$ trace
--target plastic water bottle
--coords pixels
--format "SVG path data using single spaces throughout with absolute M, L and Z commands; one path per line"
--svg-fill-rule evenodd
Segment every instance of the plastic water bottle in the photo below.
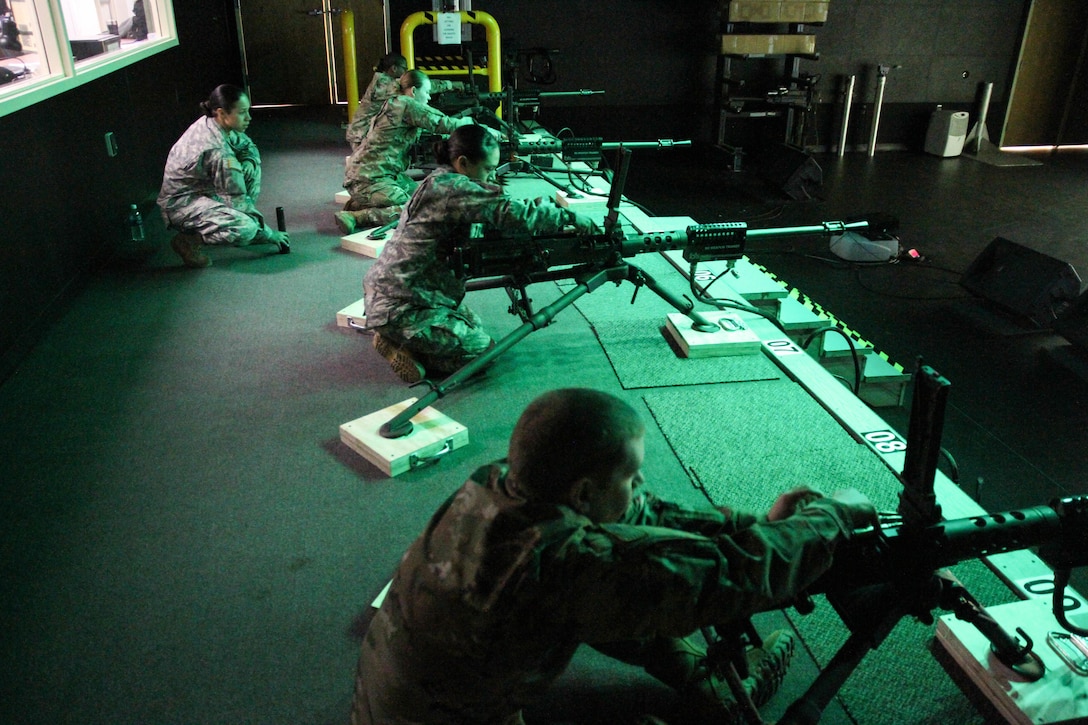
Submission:
M 141 242 L 145 241 L 145 229 L 141 213 L 136 204 L 131 204 L 128 219 L 128 223 L 130 231 L 130 238 L 132 242 Z

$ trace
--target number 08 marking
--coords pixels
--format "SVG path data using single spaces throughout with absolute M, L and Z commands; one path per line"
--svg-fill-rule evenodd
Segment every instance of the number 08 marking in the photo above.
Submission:
M 889 454 L 906 450 L 906 443 L 894 430 L 879 430 L 865 433 L 862 433 L 862 437 L 869 446 L 879 453 L 884 454 Z

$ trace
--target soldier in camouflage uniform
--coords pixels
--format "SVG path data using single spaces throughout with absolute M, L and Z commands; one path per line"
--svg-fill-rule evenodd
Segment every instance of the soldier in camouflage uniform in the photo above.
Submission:
M 386 101 L 399 93 L 399 78 L 407 71 L 407 61 L 402 54 L 388 54 L 380 59 L 370 83 L 360 98 L 356 111 L 346 131 L 346 138 L 351 148 L 355 150 L 367 134 L 373 119 Z M 431 94 L 438 94 L 453 90 L 464 90 L 464 83 L 460 82 L 432 79 Z
M 256 206 L 261 186 L 261 159 L 256 145 L 245 132 L 250 122 L 250 100 L 240 88 L 226 84 L 218 86 L 200 105 L 204 115 L 195 120 L 174 145 L 169 153 L 157 202 L 168 227 L 179 231 L 170 244 L 188 267 L 207 267 L 212 261 L 199 250 L 204 244 L 241 246 L 264 243 L 274 244 L 279 252 L 286 253 L 290 248 L 290 239 L 286 233 L 268 228 Z
M 355 686 L 352 725 L 398 723 L 518 725 L 523 710 L 564 671 L 581 642 L 638 666 L 680 692 L 685 722 L 736 722 L 740 707 L 688 635 L 701 626 L 741 622 L 754 613 L 784 606 L 829 568 L 836 544 L 876 520 L 871 502 L 853 489 L 826 498 L 805 487 L 781 495 L 764 517 L 727 509 L 696 510 L 663 500 L 641 489 L 645 430 L 635 409 L 611 395 L 587 389 L 563 389 L 544 394 L 527 406 L 511 436 L 507 459 L 479 469 L 438 511 L 402 558 L 391 585 L 363 640 Z M 758 705 L 766 702 L 780 683 L 792 649 L 792 638 L 785 632 L 772 635 L 748 655 L 753 675 L 743 684 Z
M 499 160 L 499 145 L 486 127 L 470 125 L 457 128 L 447 141 L 436 146 L 439 166 L 423 181 L 404 210 L 400 222 L 364 278 L 364 297 L 368 328 L 375 330 L 374 345 L 404 382 L 417 383 L 428 372 L 451 373 L 487 350 L 494 343 L 479 317 L 464 302 L 466 291 L 463 279 L 454 275 L 445 258 L 457 242 L 466 238 L 472 223 L 484 223 L 493 229 L 514 233 L 551 234 L 570 224 L 586 234 L 596 230 L 591 218 L 560 207 L 548 200 L 525 202 L 507 198 L 500 187 L 491 182 Z
M 368 133 L 349 158 L 346 166 L 344 186 L 351 196 L 343 211 L 335 213 L 334 220 L 341 233 L 350 235 L 360 224 L 383 225 L 396 218 L 418 184 L 407 176 L 409 148 L 418 141 L 424 130 L 436 133 L 447 134 L 457 127 L 473 123 L 471 118 L 453 118 L 428 105 L 433 85 L 431 80 L 419 70 L 403 73 L 399 81 L 400 93 L 386 102 L 374 118 Z

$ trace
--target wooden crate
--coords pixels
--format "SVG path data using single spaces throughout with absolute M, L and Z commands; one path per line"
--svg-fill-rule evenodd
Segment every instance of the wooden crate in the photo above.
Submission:
M 1020 626 L 1034 642 L 1033 650 L 1042 660 L 1046 668 L 1043 678 L 1034 682 L 1029 682 L 998 661 L 991 652 L 989 643 L 974 626 L 949 614 L 941 616 L 938 623 L 936 638 L 971 681 L 1002 715 L 1006 722 L 1024 725 L 1051 723 L 1085 722 L 1088 717 L 1088 677 L 1076 673 L 1067 666 L 1048 644 L 1047 633 L 1062 630 L 1051 613 L 1047 602 L 1039 600 L 1026 600 L 987 608 L 991 615 L 1011 634 Z
M 341 247 L 352 252 L 376 259 L 380 254 L 393 230 L 386 231 L 382 239 L 369 239 L 369 234 L 379 227 L 372 227 L 341 237 Z
M 342 328 L 357 331 L 361 328 L 365 328 L 366 323 L 365 304 L 365 299 L 360 299 L 339 311 L 337 314 L 337 325 Z
M 692 320 L 682 313 L 676 312 L 667 314 L 666 329 L 680 348 L 685 357 L 692 358 L 716 357 L 753 354 L 760 351 L 762 344 L 760 337 L 748 326 L 740 315 L 734 312 L 720 311 L 700 312 L 706 320 L 719 325 L 719 329 L 712 332 L 702 332 L 692 328 Z
M 383 438 L 379 432 L 382 425 L 391 420 L 416 402 L 416 397 L 401 402 L 339 426 L 341 441 L 361 455 L 391 477 L 431 463 L 434 459 L 466 445 L 469 439 L 467 428 L 431 407 L 427 407 L 411 418 L 413 429 L 411 433 L 400 438 Z

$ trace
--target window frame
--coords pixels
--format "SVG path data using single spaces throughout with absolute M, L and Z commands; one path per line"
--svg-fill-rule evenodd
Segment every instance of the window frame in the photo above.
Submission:
M 14 82 L 8 86 L 0 86 L 0 118 L 54 97 L 179 45 L 172 0 L 145 0 L 145 5 L 153 8 L 157 37 L 120 49 L 76 61 L 70 49 L 68 32 L 59 0 L 24 0 L 31 3 L 36 13 L 39 24 L 39 51 L 48 61 L 49 73 L 41 77 Z

